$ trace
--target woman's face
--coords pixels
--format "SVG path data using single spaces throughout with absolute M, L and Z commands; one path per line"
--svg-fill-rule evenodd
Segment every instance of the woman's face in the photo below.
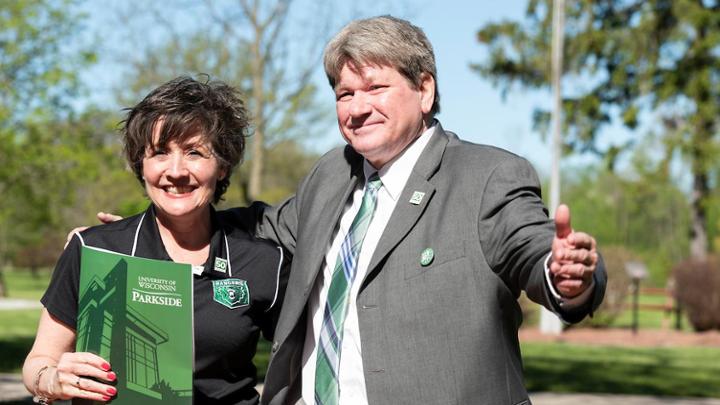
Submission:
M 147 194 L 158 209 L 158 214 L 170 219 L 187 219 L 206 213 L 209 205 L 212 202 L 217 181 L 225 176 L 225 171 L 221 169 L 210 145 L 205 142 L 201 133 L 188 137 L 182 144 L 172 141 L 163 147 L 157 145 L 162 125 L 160 122 L 153 130 L 153 145 L 147 147 L 143 161 L 143 174 Z

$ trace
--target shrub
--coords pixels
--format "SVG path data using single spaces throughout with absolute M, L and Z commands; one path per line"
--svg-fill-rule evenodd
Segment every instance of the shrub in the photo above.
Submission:
M 623 311 L 625 306 L 625 302 L 630 291 L 631 281 L 625 270 L 625 263 L 629 261 L 636 261 L 637 257 L 630 251 L 622 246 L 609 246 L 602 249 L 601 254 L 604 260 L 608 278 L 607 286 L 603 302 L 595 312 L 592 318 L 588 317 L 578 325 L 580 326 L 603 327 L 609 327 Z
M 685 310 L 691 324 L 696 331 L 705 331 L 715 329 L 720 330 L 720 261 L 718 257 L 711 256 L 704 260 L 687 260 L 677 264 L 672 271 L 675 277 L 675 296 Z

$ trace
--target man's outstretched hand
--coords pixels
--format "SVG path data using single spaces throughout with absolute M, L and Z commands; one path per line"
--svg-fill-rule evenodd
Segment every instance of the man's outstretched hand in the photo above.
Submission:
M 596 249 L 596 241 L 592 236 L 583 232 L 572 231 L 569 208 L 562 203 L 556 210 L 555 217 L 556 234 L 553 240 L 551 261 L 549 267 L 553 284 L 557 291 L 563 296 L 569 298 L 575 297 L 583 292 L 591 285 L 592 279 L 598 260 L 598 255 Z
M 105 224 L 117 221 L 123 218 L 123 217 L 109 213 L 99 212 L 96 215 L 99 221 Z M 73 229 L 67 234 L 66 238 L 66 242 L 64 248 L 66 248 L 71 239 L 74 234 L 85 230 L 90 226 L 80 226 L 82 227 L 77 227 Z

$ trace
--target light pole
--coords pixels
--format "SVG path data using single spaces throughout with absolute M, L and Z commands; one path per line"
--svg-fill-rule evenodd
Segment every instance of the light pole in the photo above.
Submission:
M 560 162 L 562 151 L 562 102 L 561 83 L 563 59 L 564 27 L 564 18 L 565 0 L 554 0 L 553 7 L 552 56 L 552 83 L 554 104 L 552 114 L 553 131 L 552 144 L 552 160 L 550 186 L 550 215 L 554 218 L 556 209 L 560 202 Z M 545 334 L 560 334 L 562 330 L 562 321 L 553 313 L 542 306 L 540 324 L 540 331 Z
M 625 268 L 626 272 L 632 281 L 633 289 L 633 300 L 632 315 L 633 313 L 632 328 L 633 334 L 637 334 L 639 319 L 638 321 L 639 301 L 639 289 L 640 281 L 648 277 L 648 272 L 645 263 L 633 261 L 625 262 Z

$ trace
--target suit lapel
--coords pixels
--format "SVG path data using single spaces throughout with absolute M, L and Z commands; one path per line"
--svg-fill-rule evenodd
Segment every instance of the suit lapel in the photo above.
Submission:
M 323 262 L 336 227 L 344 210 L 346 203 L 350 197 L 363 173 L 362 168 L 362 157 L 354 152 L 349 146 L 345 148 L 345 157 L 348 163 L 348 171 L 346 176 L 340 175 L 323 179 L 315 192 L 322 196 L 315 198 L 313 204 L 322 204 L 322 208 L 313 206 L 309 211 L 313 215 L 304 220 L 303 227 L 306 231 L 303 237 L 310 241 L 307 252 L 313 252 L 308 258 L 308 262 L 302 265 L 310 271 L 302 271 L 301 287 L 308 297 L 319 272 L 323 267 Z
M 387 225 L 378 243 L 371 260 L 363 284 L 370 275 L 375 272 L 376 268 L 391 251 L 412 229 L 419 219 L 432 199 L 435 192 L 435 186 L 428 181 L 437 169 L 440 163 L 448 141 L 448 137 L 438 123 L 435 131 L 418 160 L 404 188 Z M 415 192 L 425 193 L 422 199 L 418 205 L 409 203 Z
M 362 174 L 362 159 L 352 151 L 349 156 L 346 148 L 346 159 L 348 159 L 348 171 L 329 178 L 322 178 L 308 191 L 316 194 L 305 203 L 312 206 L 307 210 L 308 216 L 301 219 L 302 234 L 301 239 L 307 242 L 302 245 L 293 260 L 293 270 L 288 283 L 283 312 L 275 336 L 279 341 L 284 342 L 302 319 L 302 315 L 306 308 L 307 302 L 318 275 L 323 268 L 323 261 L 335 229 L 347 201 Z M 304 332 L 296 337 L 304 339 Z

